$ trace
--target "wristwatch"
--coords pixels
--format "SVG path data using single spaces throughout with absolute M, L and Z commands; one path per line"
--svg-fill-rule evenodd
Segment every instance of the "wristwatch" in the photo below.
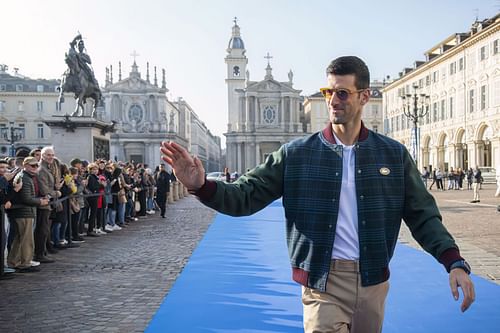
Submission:
M 452 269 L 459 268 L 463 269 L 466 273 L 470 275 L 471 271 L 471 267 L 470 266 L 464 259 L 456 261 L 455 262 L 451 264 L 449 268 L 449 272 L 451 272 Z

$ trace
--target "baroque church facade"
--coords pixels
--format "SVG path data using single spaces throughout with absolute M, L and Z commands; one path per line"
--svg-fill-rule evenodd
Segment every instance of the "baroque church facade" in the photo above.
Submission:
M 226 165 L 232 173 L 236 171 L 241 174 L 265 161 L 266 157 L 285 143 L 299 137 L 304 136 L 307 132 L 303 115 L 301 91 L 293 88 L 293 71 L 288 72 L 288 81 L 281 82 L 273 78 L 269 54 L 267 55 L 268 63 L 264 79 L 259 81 L 251 81 L 249 70 L 247 69 L 248 59 L 245 54 L 246 50 L 240 34 L 240 28 L 235 20 L 228 46 L 225 61 L 227 70 L 226 81 L 228 92 L 228 123 L 226 137 Z
M 142 78 L 135 60 L 128 78 L 122 79 L 120 62 L 118 82 L 113 83 L 112 68 L 106 70 L 106 80 L 103 94 L 106 109 L 104 119 L 115 123 L 115 132 L 111 134 L 110 151 L 110 158 L 123 161 L 131 161 L 148 164 L 152 169 L 161 162 L 160 146 L 162 141 L 167 140 L 175 141 L 197 155 L 206 168 L 212 168 L 220 169 L 220 159 L 221 153 L 220 138 L 211 134 L 204 124 L 200 122 L 197 115 L 187 102 L 180 98 L 175 101 L 169 101 L 166 96 L 167 90 L 164 68 L 162 72 L 161 86 L 158 82 L 157 71 L 155 66 L 152 80 L 150 77 L 149 63 L 147 63 L 146 77 Z

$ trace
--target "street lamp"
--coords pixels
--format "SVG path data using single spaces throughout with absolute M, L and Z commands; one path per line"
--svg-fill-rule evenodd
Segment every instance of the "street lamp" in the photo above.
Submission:
M 403 103 L 403 111 L 404 115 L 412 121 L 413 125 L 412 138 L 411 137 L 412 147 L 412 153 L 414 160 L 418 168 L 418 159 L 420 138 L 418 124 L 418 120 L 426 116 L 428 112 L 427 106 L 429 105 L 430 96 L 423 93 L 418 94 L 416 90 L 420 87 L 414 83 L 413 88 L 413 94 L 409 93 L 401 96 Z
M 10 122 L 10 129 L 4 128 L 0 129 L 2 130 L 1 136 L 10 143 L 10 156 L 14 157 L 16 152 L 15 151 L 15 143 L 23 139 L 24 135 L 21 132 L 22 128 L 20 128 L 14 127 L 14 123 Z

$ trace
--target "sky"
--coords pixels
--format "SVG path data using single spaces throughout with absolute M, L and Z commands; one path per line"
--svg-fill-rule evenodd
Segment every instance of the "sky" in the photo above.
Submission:
M 112 64 L 115 83 L 118 78 L 118 61 L 122 62 L 122 78 L 127 77 L 133 62 L 132 54 L 134 50 L 140 55 L 135 59 L 144 79 L 146 75 L 146 62 L 150 63 L 151 77 L 153 65 L 158 67 L 158 79 L 161 83 L 161 68 L 165 68 L 169 101 L 181 97 L 188 102 L 208 128 L 225 142 L 223 134 L 227 128 L 227 88 L 225 84 L 226 66 L 224 62 L 234 17 L 237 17 L 248 60 L 251 81 L 263 80 L 267 61 L 264 56 L 270 52 L 274 79 L 287 82 L 290 68 L 294 73 L 294 88 L 301 90 L 304 96 L 313 94 L 326 83 L 325 69 L 331 60 L 342 55 L 356 55 L 364 59 L 370 69 L 372 79 L 381 80 L 388 75 L 395 79 L 404 67 L 411 67 L 415 60 L 423 60 L 426 51 L 456 32 L 467 32 L 476 18 L 483 19 L 492 17 L 500 11 L 500 0 L 398 0 L 360 1 L 236 0 L 213 0 L 209 1 L 175 0 L 88 0 L 82 1 L 26 0 L 22 1 L 4 1 L 0 6 L 0 64 L 8 64 L 10 72 L 16 66 L 20 74 L 33 78 L 59 79 L 66 68 L 64 57 L 74 36 L 81 32 L 98 81 L 103 85 L 105 78 L 105 68 Z

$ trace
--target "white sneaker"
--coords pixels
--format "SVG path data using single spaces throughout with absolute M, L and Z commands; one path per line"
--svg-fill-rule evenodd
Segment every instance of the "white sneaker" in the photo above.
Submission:
M 113 226 L 112 225 L 112 229 L 113 231 L 118 230 L 122 230 L 122 228 L 116 224 Z
M 152 210 L 145 212 L 149 215 L 151 215 L 155 214 L 155 211 L 154 210 Z
M 68 243 L 69 242 L 65 239 L 61 240 L 59 242 L 60 245 L 67 245 Z
M 101 229 L 99 227 L 97 230 L 96 228 L 96 233 L 100 235 L 106 235 L 107 233 Z
M 106 224 L 105 229 L 105 230 L 110 231 L 116 230 L 114 228 L 114 227 L 108 224 Z
M 32 260 L 31 263 L 31 267 L 35 267 L 40 265 L 40 262 Z

